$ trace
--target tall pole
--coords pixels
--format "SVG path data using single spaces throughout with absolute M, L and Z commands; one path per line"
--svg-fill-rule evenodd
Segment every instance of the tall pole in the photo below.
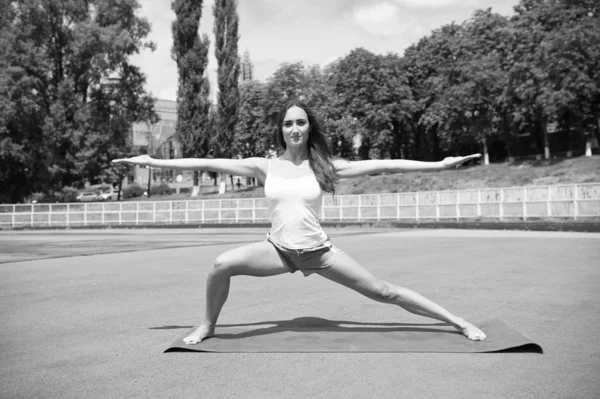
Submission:
M 148 155 L 152 157 L 152 132 L 153 128 L 152 124 L 149 124 L 148 139 Z M 151 186 L 152 170 L 150 166 L 147 166 L 148 172 L 147 194 L 147 197 L 150 198 L 151 194 Z

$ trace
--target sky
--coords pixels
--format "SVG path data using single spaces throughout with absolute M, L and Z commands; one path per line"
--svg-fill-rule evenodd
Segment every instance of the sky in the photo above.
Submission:
M 517 0 L 258 0 L 238 0 L 239 29 L 240 39 L 238 43 L 240 56 L 247 50 L 254 67 L 254 78 L 265 81 L 283 62 L 302 62 L 307 65 L 325 65 L 348 54 L 351 50 L 361 47 L 377 54 L 395 53 L 402 56 L 404 50 L 435 29 L 453 22 L 460 23 L 470 18 L 475 10 L 491 8 L 493 12 L 508 16 L 513 15 Z M 177 83 L 178 76 L 175 63 L 171 57 L 172 38 L 171 25 L 176 16 L 171 9 L 171 0 L 138 0 L 141 6 L 137 14 L 150 22 L 152 30 L 147 38 L 156 44 L 156 51 L 146 50 L 134 56 L 131 61 L 140 67 L 147 77 L 147 89 L 156 98 L 176 101 Z M 216 85 L 216 60 L 214 55 L 213 14 L 213 0 L 204 0 L 199 32 L 208 34 L 211 44 L 208 72 L 214 99 L 214 89 Z

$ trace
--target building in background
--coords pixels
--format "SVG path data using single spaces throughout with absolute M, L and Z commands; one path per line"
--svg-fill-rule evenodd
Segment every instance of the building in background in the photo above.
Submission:
M 148 154 L 154 158 L 169 159 L 177 158 L 181 157 L 180 146 L 174 138 L 177 120 L 177 102 L 168 100 L 157 100 L 155 106 L 155 110 L 160 119 L 156 124 L 142 123 L 135 123 L 132 128 L 133 134 L 133 145 L 135 150 L 142 154 Z M 130 179 L 130 183 L 136 182 L 141 185 L 147 184 L 149 169 L 136 166 Z M 166 170 L 156 169 L 152 171 L 152 179 L 153 183 L 161 183 L 163 180 L 168 182 L 175 177 L 172 170 Z
M 132 129 L 134 151 L 142 154 L 148 154 L 154 158 L 167 159 L 182 158 L 180 145 L 174 137 L 177 121 L 177 101 L 158 99 L 155 105 L 155 110 L 161 120 L 154 124 L 141 122 L 133 124 Z M 151 175 L 152 183 L 157 184 L 164 182 L 171 184 L 176 182 L 176 173 L 183 173 L 183 186 L 192 181 L 192 172 L 178 172 L 173 170 L 159 169 L 153 169 Z M 240 76 L 241 81 L 253 80 L 253 66 L 251 62 L 249 52 L 245 51 L 242 58 Z M 148 182 L 149 169 L 136 166 L 129 177 L 128 182 L 146 186 Z M 216 88 L 211 87 L 211 97 L 213 101 L 213 105 L 216 104 Z

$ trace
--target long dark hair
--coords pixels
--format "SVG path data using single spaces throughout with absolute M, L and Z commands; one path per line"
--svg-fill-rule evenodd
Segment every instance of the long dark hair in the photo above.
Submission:
M 292 101 L 285 106 L 279 113 L 277 124 L 279 144 L 286 150 L 286 144 L 283 135 L 282 129 L 285 116 L 288 110 L 295 106 L 304 110 L 307 115 L 310 129 L 307 143 L 308 151 L 309 165 L 315 175 L 318 182 L 322 190 L 335 195 L 335 188 L 338 180 L 332 160 L 332 156 L 325 134 L 322 124 L 312 109 L 302 102 L 298 101 Z

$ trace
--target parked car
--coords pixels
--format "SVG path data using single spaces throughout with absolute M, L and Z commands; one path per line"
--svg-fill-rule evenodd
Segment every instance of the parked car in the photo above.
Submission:
M 45 197 L 41 197 L 36 200 L 30 201 L 34 204 L 53 203 L 59 203 L 62 201 L 58 198 L 53 196 L 43 196 Z
M 103 200 L 117 200 L 119 197 L 119 190 L 117 189 L 110 189 L 101 193 L 100 196 L 101 196 Z
M 77 196 L 76 200 L 80 202 L 86 202 L 99 201 L 104 199 L 99 195 L 94 192 L 82 192 Z

